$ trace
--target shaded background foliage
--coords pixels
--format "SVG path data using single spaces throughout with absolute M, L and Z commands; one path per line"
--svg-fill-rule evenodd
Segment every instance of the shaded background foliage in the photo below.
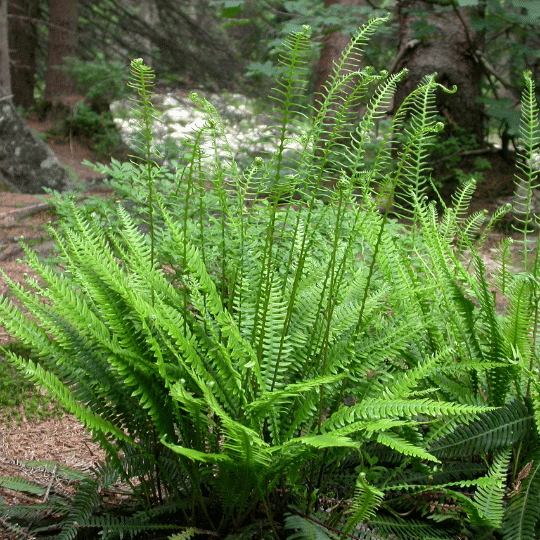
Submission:
M 533 79 L 537 80 L 540 72 L 539 43 L 540 9 L 534 1 L 461 2 L 442 0 L 438 2 L 339 0 L 312 1 L 302 0 L 277 1 L 237 0 L 176 0 L 172 2 L 149 0 L 144 2 L 100 0 L 96 2 L 87 0 L 9 0 L 9 32 L 13 82 L 25 73 L 28 80 L 32 71 L 31 53 L 35 58 L 35 80 L 39 87 L 51 65 L 46 66 L 46 47 L 56 23 L 49 19 L 60 4 L 64 9 L 72 5 L 72 17 L 76 16 L 78 39 L 77 56 L 83 61 L 94 61 L 101 54 L 106 62 L 142 57 L 151 63 L 161 81 L 168 78 L 187 87 L 236 88 L 248 85 L 258 90 L 261 81 L 255 74 L 275 76 L 276 53 L 280 40 L 290 32 L 308 23 L 314 32 L 313 70 L 317 71 L 318 49 L 332 41 L 338 42 L 336 53 L 341 53 L 352 33 L 370 18 L 388 11 L 394 15 L 390 25 L 368 46 L 364 62 L 378 70 L 395 70 L 405 61 L 402 49 L 411 39 L 429 43 L 443 38 L 448 29 L 434 23 L 436 18 L 464 27 L 465 39 L 471 41 L 478 33 L 479 39 L 471 52 L 481 51 L 494 73 L 487 73 L 487 82 L 495 87 L 502 87 L 519 102 L 519 76 L 525 68 L 532 72 Z M 442 62 L 452 61 L 449 50 Z M 246 72 L 253 76 L 244 81 Z M 482 63 L 480 71 L 488 71 Z M 413 19 L 404 21 L 405 14 Z
M 172 2 L 157 0 L 114 2 L 110 0 L 7 0 L 9 46 L 0 48 L 11 63 L 10 77 L 14 104 L 54 120 L 53 135 L 66 137 L 81 136 L 102 156 L 104 149 L 116 157 L 126 155 L 108 106 L 127 94 L 123 84 L 130 59 L 140 57 L 155 70 L 162 90 L 183 92 L 195 89 L 236 92 L 260 98 L 260 112 L 272 114 L 273 107 L 265 98 L 282 73 L 277 50 L 284 36 L 309 24 L 313 35 L 310 53 L 307 57 L 306 102 L 321 102 L 334 64 L 346 48 L 354 31 L 371 17 L 391 13 L 391 22 L 367 45 L 362 61 L 349 61 L 348 70 L 370 66 L 374 73 L 409 71 L 400 82 L 396 96 L 376 126 L 391 119 L 408 93 L 427 75 L 437 72 L 436 82 L 459 91 L 451 94 L 437 92 L 435 108 L 445 126 L 429 159 L 436 186 L 446 188 L 448 201 L 452 190 L 471 177 L 488 180 L 476 191 L 503 196 L 512 195 L 516 159 L 515 146 L 519 122 L 519 97 L 522 90 L 521 72 L 529 70 L 534 81 L 540 80 L 540 4 L 532 0 L 388 0 L 268 0 L 176 0 Z M 350 109 L 360 120 L 363 111 L 360 102 Z M 335 110 L 327 112 L 329 123 Z
M 497 171 L 510 167 L 509 185 L 516 158 L 514 150 L 519 121 L 519 99 L 522 88 L 521 72 L 529 70 L 534 81 L 540 80 L 540 5 L 532 0 L 316 0 L 174 0 L 117 1 L 108 0 L 8 0 L 8 27 L 11 92 L 14 104 L 47 115 L 62 118 L 55 128 L 56 134 L 73 135 L 80 134 L 96 141 L 91 131 L 114 131 L 109 104 L 125 95 L 124 79 L 130 59 L 140 57 L 155 70 L 161 86 L 171 90 L 233 91 L 260 97 L 266 113 L 273 109 L 264 99 L 281 74 L 278 56 L 279 45 L 285 36 L 309 24 L 313 35 L 306 79 L 308 102 L 321 101 L 333 67 L 358 27 L 372 17 L 392 13 L 391 22 L 367 45 L 362 62 L 349 63 L 348 70 L 371 66 L 374 73 L 408 71 L 385 115 L 389 120 L 412 89 L 427 75 L 437 72 L 437 82 L 451 89 L 455 84 L 460 91 L 452 94 L 437 93 L 436 109 L 445 126 L 430 160 L 438 186 L 456 187 L 472 175 L 481 179 L 481 168 Z M 98 137 L 98 147 L 116 147 L 119 137 L 106 134 Z M 487 188 L 507 195 L 504 187 L 491 186 Z M 361 118 L 360 105 L 352 110 Z M 473 157 L 482 155 L 482 167 Z M 121 155 L 121 148 L 111 153 Z

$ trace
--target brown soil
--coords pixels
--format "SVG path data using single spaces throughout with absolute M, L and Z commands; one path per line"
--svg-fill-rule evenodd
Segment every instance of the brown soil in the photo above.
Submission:
M 23 420 L 20 424 L 9 427 L 5 422 L 0 424 L 0 477 L 19 476 L 59 490 L 70 490 L 70 485 L 62 482 L 50 471 L 44 469 L 36 470 L 28 467 L 22 462 L 47 460 L 85 471 L 104 458 L 104 454 L 74 416 L 64 415 L 61 420 L 53 419 L 41 422 Z M 0 196 L 0 267 L 16 282 L 23 282 L 23 274 L 30 269 L 18 260 L 22 253 L 18 240 L 22 235 L 44 256 L 50 253 L 53 246 L 43 224 L 52 219 L 52 215 L 43 199 L 36 196 L 2 192 Z M 513 187 L 513 171 L 501 157 L 493 154 L 493 169 L 484 173 L 486 181 L 480 185 L 472 202 L 472 210 L 487 208 L 491 213 L 499 204 L 498 198 L 511 195 Z M 75 138 L 70 141 L 49 140 L 48 144 L 62 163 L 70 168 L 80 181 L 88 187 L 87 194 L 99 191 L 99 178 L 93 169 L 81 164 L 82 160 L 96 161 L 96 156 L 89 147 Z M 6 505 L 35 502 L 37 498 L 24 495 L 1 487 L 0 496 Z M 489 265 L 496 243 L 501 239 L 494 235 L 486 244 L 483 254 L 485 262 Z M 33 121 L 29 123 L 36 132 L 44 133 L 50 128 L 50 124 Z M 10 538 L 6 525 L 0 519 L 0 540 Z M 5 280 L 0 276 L 0 295 L 9 292 Z M 9 336 L 0 328 L 0 344 L 8 342 Z

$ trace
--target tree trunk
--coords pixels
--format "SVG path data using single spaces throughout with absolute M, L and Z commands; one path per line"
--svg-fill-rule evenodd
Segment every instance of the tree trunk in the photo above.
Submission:
M 323 101 L 327 94 L 325 86 L 334 70 L 334 63 L 338 62 L 342 54 L 351 40 L 351 36 L 344 34 L 338 30 L 330 30 L 325 36 L 317 68 L 317 76 L 315 86 L 315 102 L 316 106 Z M 351 7 L 358 7 L 364 4 L 364 0 L 325 0 L 325 9 L 336 4 Z M 354 66 L 357 69 L 361 66 Z
M 44 187 L 59 191 L 73 190 L 75 185 L 69 174 L 61 165 L 50 148 L 30 130 L 26 124 L 17 113 L 13 105 L 7 100 L 5 92 L 0 87 L 0 183 L 5 188 L 24 193 L 43 193 Z
M 35 104 L 34 96 L 36 64 L 37 36 L 36 20 L 39 13 L 39 0 L 9 0 L 9 40 L 11 56 L 11 74 L 13 97 L 13 103 L 17 106 L 21 106 L 27 109 Z
M 482 67 L 476 60 L 475 51 L 481 48 L 483 36 L 471 28 L 470 19 L 476 8 L 461 8 L 457 11 L 444 11 L 434 3 L 422 0 L 398 0 L 398 16 L 400 27 L 399 45 L 397 59 L 392 71 L 396 72 L 404 68 L 408 69 L 408 74 L 399 86 L 394 103 L 394 113 L 409 93 L 414 90 L 424 76 L 436 72 L 438 82 L 449 88 L 456 84 L 458 91 L 454 94 L 438 93 L 437 106 L 439 113 L 447 119 L 450 126 L 461 128 L 468 134 L 472 134 L 480 145 L 484 138 L 484 120 L 482 108 L 475 101 L 481 94 Z
M 49 33 L 46 77 L 45 98 L 50 99 L 55 96 L 70 94 L 75 91 L 75 85 L 68 75 L 59 71 L 55 68 L 63 65 L 64 58 L 77 56 L 77 34 L 78 0 L 48 0 L 49 8 Z
M 0 87 L 2 87 L 8 96 L 12 94 L 10 71 L 10 54 L 8 42 L 8 21 L 7 17 L 8 11 L 7 0 L 0 0 Z

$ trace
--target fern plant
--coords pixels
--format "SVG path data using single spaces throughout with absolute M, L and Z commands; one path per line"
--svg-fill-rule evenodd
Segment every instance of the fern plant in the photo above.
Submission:
M 431 76 L 406 100 L 383 139 L 373 165 L 366 169 L 364 148 L 377 120 L 384 114 L 403 73 L 389 76 L 351 70 L 346 57 L 359 55 L 367 37 L 386 20 L 378 18 L 361 28 L 329 83 L 327 99 L 306 125 L 295 122 L 302 110 L 303 72 L 309 50 L 309 28 L 288 37 L 282 56 L 284 76 L 276 93 L 278 133 L 275 152 L 241 171 L 230 149 L 226 158 L 218 153 L 216 141 L 228 137 L 213 106 L 193 93 L 192 98 L 206 113 L 208 122 L 193 134 L 187 159 L 173 174 L 158 167 L 150 129 L 152 73 L 139 61 L 132 62 L 132 82 L 139 95 L 142 159 L 115 169 L 118 176 L 139 190 L 141 198 L 116 206 L 114 227 L 67 200 L 59 203 L 67 219 L 52 231 L 60 252 L 60 267 L 51 268 L 26 247 L 27 263 L 41 280 L 28 279 L 25 287 L 8 280 L 12 293 L 27 311 L 18 310 L 6 296 L 0 300 L 0 323 L 14 336 L 32 347 L 40 364 L 7 352 L 10 361 L 84 423 L 107 453 L 107 463 L 82 485 L 57 537 L 71 539 L 83 528 L 99 528 L 104 538 L 153 530 L 179 538 L 196 534 L 248 536 L 264 529 L 275 538 L 290 537 L 452 538 L 467 525 L 496 529 L 517 511 L 504 512 L 504 477 L 510 462 L 509 445 L 526 441 L 531 425 L 530 412 L 508 400 L 536 397 L 536 385 L 523 391 L 522 364 L 507 355 L 514 348 L 535 359 L 536 343 L 527 342 L 532 319 L 517 305 L 513 324 L 501 324 L 496 315 L 480 260 L 475 257 L 476 273 L 470 274 L 462 254 L 482 220 L 462 215 L 472 186 L 466 186 L 439 222 L 435 209 L 422 198 L 430 135 L 440 128 L 429 108 L 436 90 L 446 91 Z M 101 486 L 121 481 L 128 485 L 134 500 L 115 514 L 103 511 L 98 494 Z M 468 467 L 450 451 L 463 441 L 476 452 L 495 452 L 486 467 Z M 390 206 L 397 193 L 408 196 L 414 217 L 406 228 L 390 219 Z M 362 96 L 370 96 L 364 118 L 356 125 L 347 109 Z M 456 510 L 446 520 L 435 497 L 443 495 L 454 500 Z M 397 148 L 393 135 L 410 114 L 414 119 Z M 405 521 L 396 518 L 411 501 L 415 517 Z M 158 188 L 163 177 L 175 187 L 169 196 Z M 460 442 L 449 441 L 458 426 L 464 431 Z M 509 425 L 520 425 L 519 437 L 508 434 Z M 507 288 L 517 291 L 518 285 L 506 275 Z M 487 444 L 488 433 L 496 433 L 497 444 Z M 349 146 L 344 145 L 343 131 L 352 133 Z M 334 122 L 324 122 L 327 111 L 333 110 Z M 141 222 L 130 215 L 130 207 L 145 219 Z
M 527 255 L 531 239 L 524 232 L 522 273 L 509 273 L 509 240 L 503 240 L 500 249 L 500 264 L 492 277 L 487 273 L 483 261 L 473 247 L 470 225 L 481 221 L 483 216 L 460 217 L 462 204 L 466 204 L 472 185 L 465 185 L 454 198 L 455 208 L 445 208 L 442 219 L 438 219 L 435 208 L 416 197 L 414 206 L 426 250 L 417 264 L 429 268 L 442 291 L 440 298 L 448 314 L 444 325 L 432 329 L 429 346 L 439 342 L 442 335 L 452 336 L 451 343 L 460 369 L 440 369 L 430 375 L 430 383 L 442 399 L 465 403 L 486 403 L 500 408 L 482 414 L 472 423 L 448 423 L 431 431 L 427 450 L 442 461 L 436 469 L 406 472 L 401 464 L 387 480 L 385 486 L 397 492 L 394 500 L 413 498 L 418 509 L 440 522 L 460 522 L 461 534 L 469 538 L 537 538 L 539 512 L 533 500 L 537 487 L 535 459 L 538 451 L 538 402 L 534 370 L 537 365 L 537 306 L 536 261 L 531 265 Z M 522 108 L 522 132 L 525 150 L 521 154 L 529 185 L 534 186 L 538 172 L 531 166 L 539 145 L 538 107 L 530 74 L 525 73 L 526 86 L 522 100 L 527 105 Z M 497 312 L 492 291 L 493 286 L 509 300 L 509 306 L 504 314 Z M 377 517 L 383 529 L 399 531 L 400 523 Z M 521 206 L 524 223 L 531 219 L 529 204 Z M 487 228 L 506 211 L 507 207 L 497 212 Z M 483 365 L 483 370 L 466 364 L 470 361 Z M 471 468 L 471 460 L 478 464 Z M 400 512 L 405 512 L 401 501 Z

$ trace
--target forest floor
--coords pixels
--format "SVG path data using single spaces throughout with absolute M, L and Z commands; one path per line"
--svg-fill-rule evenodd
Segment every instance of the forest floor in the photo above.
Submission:
M 104 458 L 104 454 L 73 416 L 65 414 L 61 419 L 51 418 L 44 421 L 28 420 L 23 411 L 19 422 L 0 420 L 0 477 L 11 477 L 18 476 L 57 489 L 70 490 L 69 485 L 57 478 L 50 470 L 29 468 L 24 462 L 46 460 L 85 471 Z M 18 240 L 22 235 L 42 256 L 48 256 L 54 246 L 45 228 L 45 224 L 54 218 L 49 206 L 41 197 L 14 193 L 0 192 L 0 266 L 15 282 L 22 282 L 24 273 L 32 274 L 29 268 L 17 260 L 23 255 Z M 70 141 L 48 139 L 48 143 L 62 164 L 68 167 L 84 186 L 80 197 L 99 194 L 110 197 L 110 193 L 100 187 L 100 176 L 91 168 L 81 164 L 84 159 L 93 162 L 98 161 L 96 154 L 82 141 L 74 139 Z M 495 167 L 483 173 L 485 180 L 480 185 L 472 201 L 471 210 L 476 211 L 486 208 L 490 214 L 501 204 L 501 199 L 511 195 L 514 187 L 513 170 L 499 157 L 495 157 Z M 496 246 L 507 233 L 500 231 L 490 235 L 481 252 L 489 272 Z M 5 505 L 20 504 L 30 504 L 37 501 L 36 497 L 1 488 L 0 495 Z M 30 126 L 39 133 L 46 133 L 50 126 L 45 122 L 31 121 Z M 0 520 L 0 540 L 11 538 L 10 534 Z M 0 326 L 0 345 L 7 343 L 10 338 Z M 0 275 L 0 296 L 8 291 L 6 282 Z M 503 298 L 498 306 L 502 310 L 506 308 Z
M 52 493 L 56 491 L 72 491 L 72 487 L 58 475 L 47 469 L 29 467 L 26 462 L 49 461 L 81 471 L 87 471 L 93 466 L 106 458 L 104 453 L 74 416 L 65 414 L 60 418 L 53 416 L 45 420 L 27 419 L 22 405 L 19 410 L 20 421 L 0 420 L 0 477 L 20 477 L 39 484 L 47 488 L 50 484 Z M 0 266 L 10 278 L 17 282 L 23 282 L 24 274 L 33 275 L 28 266 L 18 260 L 24 255 L 17 239 L 22 236 L 43 256 L 48 256 L 54 247 L 44 225 L 55 218 L 48 205 L 41 196 L 0 192 Z M 86 195 L 99 193 L 99 175 L 91 168 L 82 164 L 83 160 L 106 162 L 98 159 L 96 154 L 82 141 L 77 140 L 65 141 L 52 139 L 47 141 L 61 163 L 68 168 L 87 189 L 80 194 L 81 199 Z M 39 497 L 0 487 L 0 496 L 4 505 L 33 504 L 40 501 Z M 45 133 L 50 127 L 48 122 L 28 122 L 37 133 Z M 13 539 L 11 532 L 0 521 L 0 540 Z M 0 275 L 0 296 L 9 290 L 4 278 Z M 10 338 L 0 326 L 0 345 L 7 343 Z

